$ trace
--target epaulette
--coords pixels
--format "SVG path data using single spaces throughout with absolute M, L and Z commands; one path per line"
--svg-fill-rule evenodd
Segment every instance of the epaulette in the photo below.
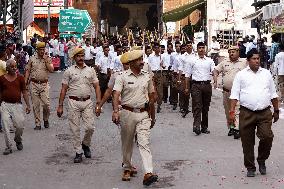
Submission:
M 150 73 L 147 71 L 142 69 L 141 72 L 146 73 Z

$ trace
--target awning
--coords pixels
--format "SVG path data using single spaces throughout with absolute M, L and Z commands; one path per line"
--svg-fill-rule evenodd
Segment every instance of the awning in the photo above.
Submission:
M 48 18 L 48 14 L 34 14 L 34 18 Z M 59 18 L 59 14 L 52 14 L 51 13 L 50 18 Z
M 262 9 L 259 10 L 251 14 L 244 17 L 243 18 L 243 19 L 252 20 L 258 17 L 262 14 Z
M 162 18 L 163 21 L 166 22 L 173 22 L 181 20 L 186 17 L 188 16 L 195 10 L 205 3 L 205 1 L 203 0 L 198 0 L 194 2 L 183 6 L 167 12 L 163 13 Z
M 262 8 L 263 16 L 263 20 L 268 20 L 276 17 L 282 14 L 283 12 L 284 14 L 284 5 L 280 3 L 275 3 L 277 4 L 272 4 L 265 6 Z
M 251 6 L 262 8 L 264 6 L 268 5 L 272 3 L 280 3 L 280 0 L 262 0 L 260 1 L 254 2 Z

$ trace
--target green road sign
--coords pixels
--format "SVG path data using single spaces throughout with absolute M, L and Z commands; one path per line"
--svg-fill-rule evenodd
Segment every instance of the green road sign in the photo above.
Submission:
M 59 25 L 59 32 L 71 32 L 84 33 L 91 24 L 92 22 L 91 18 L 87 10 L 71 9 L 62 9 L 64 10 L 60 10 Z
M 82 38 L 82 34 L 72 34 L 64 33 L 60 33 L 59 36 L 61 38 L 70 38 L 72 36 L 75 38 Z

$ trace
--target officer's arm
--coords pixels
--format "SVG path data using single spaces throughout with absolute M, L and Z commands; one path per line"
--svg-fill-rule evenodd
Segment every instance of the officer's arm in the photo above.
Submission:
M 28 85 L 29 79 L 30 74 L 31 64 L 32 63 L 30 59 L 27 65 L 26 64 L 25 75 L 25 81 L 26 85 Z
M 49 58 L 47 58 L 47 61 L 46 59 L 45 64 L 49 72 L 54 72 L 54 68 L 52 62 L 53 61 Z
M 68 85 L 67 84 L 63 84 L 62 82 L 62 86 L 59 99 L 59 106 L 63 106 L 63 103 L 68 89 Z
M 214 83 L 217 83 L 217 79 L 219 74 L 219 71 L 215 69 L 213 71 L 213 77 Z
M 149 114 L 151 119 L 154 120 L 155 120 L 155 93 L 154 92 L 152 93 L 147 94 L 149 95 L 149 107 L 150 109 Z
M 93 85 L 94 88 L 96 93 L 96 101 L 97 105 L 100 104 L 101 100 L 101 93 L 100 89 L 99 82 L 94 82 Z
M 119 103 L 120 91 L 118 91 L 114 90 L 113 95 L 113 111 L 117 113 L 119 110 Z

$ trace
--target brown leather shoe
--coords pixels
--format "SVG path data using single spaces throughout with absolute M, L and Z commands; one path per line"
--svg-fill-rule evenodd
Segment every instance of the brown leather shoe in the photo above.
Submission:
M 131 171 L 130 170 L 126 170 L 123 172 L 122 181 L 130 181 L 131 173 Z
M 137 171 L 136 167 L 133 167 L 132 165 L 131 169 L 130 174 L 131 177 L 135 177 L 136 173 L 137 175 Z
M 152 173 L 148 173 L 144 175 L 143 184 L 144 185 L 148 186 L 155 182 L 157 182 L 158 178 L 158 176 Z

